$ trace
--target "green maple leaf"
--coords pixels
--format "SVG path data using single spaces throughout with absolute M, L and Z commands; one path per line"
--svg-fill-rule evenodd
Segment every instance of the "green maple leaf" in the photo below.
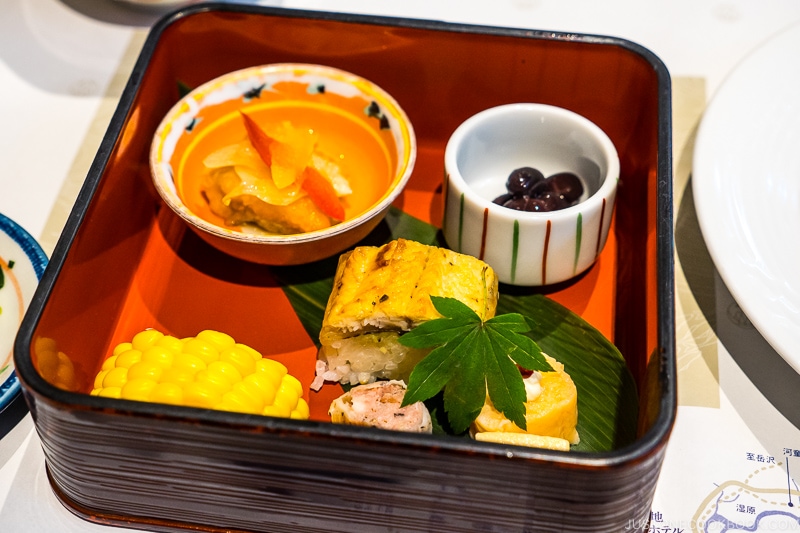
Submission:
M 431 296 L 432 304 L 443 317 L 423 323 L 400 337 L 401 344 L 415 348 L 434 348 L 412 371 L 402 405 L 408 405 L 431 398 L 444 388 L 443 404 L 453 430 L 458 433 L 466 431 L 481 411 L 488 393 L 494 407 L 522 429 L 526 429 L 525 410 L 526 393 L 519 367 L 532 371 L 553 371 L 537 344 L 523 333 L 531 329 L 525 318 L 517 313 L 507 313 L 484 321 L 469 307 L 456 299 Z

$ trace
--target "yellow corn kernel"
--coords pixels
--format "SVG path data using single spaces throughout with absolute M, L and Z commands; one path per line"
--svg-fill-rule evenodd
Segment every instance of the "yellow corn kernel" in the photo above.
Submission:
M 303 393 L 303 387 L 299 380 L 294 376 L 287 373 L 282 378 L 281 386 L 285 385 L 294 389 L 299 398 Z
M 160 379 L 160 384 L 169 383 L 181 386 L 194 381 L 197 371 L 186 368 L 182 368 L 173 366 L 173 367 L 164 370 Z
M 265 406 L 262 412 L 263 415 L 268 416 L 287 418 L 291 416 L 291 411 L 284 406 L 280 405 L 269 405 Z
M 152 362 L 158 364 L 164 368 L 168 368 L 172 366 L 174 357 L 174 353 L 171 349 L 160 346 L 152 346 L 142 353 L 142 361 Z
M 194 372 L 205 369 L 207 365 L 203 359 L 197 355 L 191 353 L 181 352 L 174 357 L 173 362 L 173 368 L 180 368 L 190 370 Z
M 104 388 L 112 387 L 113 388 L 121 388 L 127 380 L 128 369 L 123 367 L 117 367 L 107 372 L 105 376 L 102 384 Z
M 181 385 L 174 383 L 161 381 L 163 382 L 157 384 L 150 393 L 149 398 L 150 401 L 168 404 L 181 405 L 184 399 L 184 393 Z
M 217 373 L 226 378 L 230 385 L 242 380 L 242 375 L 236 367 L 229 362 L 221 360 L 212 362 L 208 365 L 207 369 L 209 373 Z
M 225 349 L 220 352 L 220 360 L 231 364 L 235 367 L 241 376 L 247 375 L 255 371 L 256 366 L 256 362 L 248 351 L 241 349 L 239 344 Z
M 255 406 L 255 412 L 260 412 L 265 405 L 264 396 L 258 386 L 251 381 L 243 380 L 233 384 L 230 391 L 245 395 Z
M 228 378 L 219 372 L 211 372 L 207 369 L 198 372 L 195 376 L 195 382 L 204 384 L 209 387 L 213 388 L 220 396 L 231 388 L 231 384 Z
M 155 344 L 158 340 L 164 336 L 162 333 L 154 329 L 146 329 L 133 336 L 132 343 L 133 348 L 143 352 Z
M 106 375 L 108 374 L 109 370 L 103 370 L 101 369 L 95 377 L 94 386 L 95 389 L 99 389 L 103 387 L 103 381 Z
M 223 394 L 222 401 L 218 407 L 227 410 L 245 413 L 258 414 L 261 409 L 257 402 L 252 401 L 250 397 L 247 394 L 237 390 L 231 390 Z
M 106 386 L 99 391 L 97 395 L 103 397 L 119 399 L 121 394 L 121 387 Z
M 162 366 L 155 362 L 142 360 L 132 365 L 128 370 L 127 376 L 129 380 L 144 378 L 150 379 L 156 382 L 158 382 L 164 370 Z
M 205 340 L 197 338 L 187 339 L 184 345 L 183 352 L 195 355 L 201 358 L 206 364 L 219 359 L 219 351 L 215 346 L 215 345 Z
M 309 417 L 308 403 L 302 398 L 303 387 L 297 378 L 288 374 L 287 368 L 279 362 L 263 358 L 259 352 L 244 344 L 238 344 L 229 335 L 211 330 L 201 331 L 197 336 L 181 339 L 152 330 L 145 330 L 136 334 L 131 342 L 118 344 L 95 378 L 91 395 L 154 402 L 282 417 L 305 419 Z M 46 364 L 52 363 L 55 379 L 75 379 L 70 375 L 71 367 L 61 371 L 61 354 L 45 354 Z
M 132 379 L 129 379 L 121 389 L 121 398 L 130 400 L 147 401 L 152 391 L 156 385 L 156 381 L 148 378 L 136 378 Z
M 283 406 L 290 412 L 294 409 L 298 402 L 299 396 L 293 386 L 283 383 L 277 392 L 273 404 Z
M 265 405 L 271 405 L 274 401 L 277 389 L 272 378 L 264 373 L 256 372 L 245 377 L 243 381 L 244 383 L 251 384 L 258 390 Z
M 204 330 L 197 334 L 196 338 L 206 341 L 215 346 L 218 351 L 221 351 L 235 344 L 235 340 L 230 336 L 224 333 L 212 330 Z
M 170 349 L 176 353 L 180 353 L 183 348 L 183 342 L 182 340 L 170 335 L 165 335 L 157 341 L 155 345 L 156 346 L 164 347 Z
M 134 349 L 130 349 L 123 352 L 118 355 L 113 357 L 108 360 L 115 359 L 115 366 L 118 367 L 130 368 L 134 364 L 142 360 L 142 352 Z
M 133 349 L 132 343 L 128 342 L 124 342 L 116 345 L 112 353 L 112 355 L 118 355 L 123 352 L 128 350 Z
M 184 394 L 184 404 L 187 406 L 205 408 L 211 408 L 221 402 L 222 396 L 213 386 L 206 382 L 195 381 L 186 385 L 183 390 Z
M 112 356 L 105 360 L 102 365 L 101 370 L 105 370 L 106 371 L 111 369 L 115 367 L 116 365 L 117 355 L 112 355 Z
M 291 418 L 304 420 L 309 418 L 310 412 L 309 407 L 307 403 L 303 398 L 299 398 L 297 405 L 290 414 Z
M 254 361 L 258 361 L 262 359 L 262 354 L 256 350 L 249 346 L 243 344 L 237 343 L 235 347 L 246 352 L 250 354 L 250 355 Z
M 282 377 L 288 372 L 285 366 L 279 362 L 269 359 L 262 359 L 256 362 L 256 371 L 263 373 L 271 379 L 276 388 L 280 386 Z

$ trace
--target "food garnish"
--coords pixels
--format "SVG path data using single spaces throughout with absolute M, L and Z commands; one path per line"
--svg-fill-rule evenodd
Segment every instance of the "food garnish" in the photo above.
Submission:
M 531 329 L 525 318 L 517 313 L 509 313 L 495 316 L 484 321 L 469 307 L 456 299 L 431 295 L 431 301 L 443 318 L 426 321 L 400 337 L 400 343 L 413 348 L 436 348 L 416 365 L 409 378 L 408 389 L 402 405 L 408 405 L 434 397 L 443 389 L 443 401 L 450 425 L 455 433 L 464 433 L 480 413 L 488 396 L 495 408 L 520 428 L 526 429 L 525 407 L 526 393 L 520 369 L 545 372 L 553 370 L 536 343 L 523 334 Z

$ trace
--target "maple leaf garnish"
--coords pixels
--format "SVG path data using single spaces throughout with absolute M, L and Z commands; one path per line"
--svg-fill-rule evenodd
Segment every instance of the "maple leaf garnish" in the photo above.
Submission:
M 400 343 L 411 348 L 434 348 L 412 371 L 402 405 L 408 405 L 431 398 L 444 389 L 443 397 L 444 407 L 452 429 L 457 433 L 463 433 L 478 416 L 488 395 L 495 408 L 522 429 L 526 429 L 525 409 L 526 393 L 520 368 L 532 371 L 552 371 L 539 346 L 524 333 L 531 329 L 524 316 L 518 313 L 503 314 L 484 321 L 467 305 L 454 298 L 431 296 L 432 304 L 443 317 L 425 322 L 400 337 Z

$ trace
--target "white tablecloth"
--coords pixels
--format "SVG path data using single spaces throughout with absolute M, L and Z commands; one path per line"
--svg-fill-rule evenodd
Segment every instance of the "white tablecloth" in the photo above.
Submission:
M 691 280 L 698 268 L 715 275 L 708 263 L 691 205 L 685 200 L 691 164 L 693 135 L 705 105 L 732 70 L 752 50 L 778 32 L 800 22 L 800 4 L 797 0 L 721 1 L 554 0 L 291 0 L 261 3 L 294 8 L 365 13 L 626 37 L 650 49 L 666 63 L 674 82 L 676 240 L 685 239 L 701 253 L 679 257 L 676 271 L 679 380 L 679 414 L 655 497 L 650 530 L 655 533 L 698 532 L 700 520 L 738 525 L 728 531 L 743 531 L 755 523 L 764 531 L 800 531 L 797 488 L 788 467 L 800 470 L 800 433 L 797 416 L 788 415 L 782 390 L 772 390 L 763 378 L 746 374 L 728 350 L 735 344 L 776 362 L 779 358 L 746 322 L 718 276 L 707 290 L 719 311 L 713 330 L 707 323 L 698 303 L 702 296 Z M 148 28 L 160 13 L 110 0 L 0 0 L 0 212 L 24 226 L 50 254 L 103 134 Z M 42 452 L 29 415 L 0 441 L 0 530 L 4 533 L 110 532 L 118 529 L 88 523 L 72 515 L 55 499 L 46 478 Z

